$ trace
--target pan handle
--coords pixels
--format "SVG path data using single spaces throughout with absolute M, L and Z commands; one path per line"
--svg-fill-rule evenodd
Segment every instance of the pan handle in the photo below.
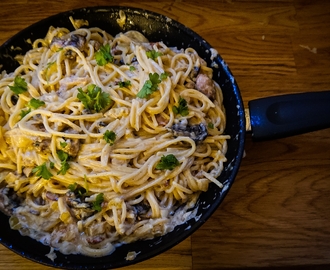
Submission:
M 249 108 L 249 115 L 252 134 L 252 138 L 259 140 L 272 139 L 300 134 L 330 127 L 330 91 L 323 91 L 321 92 L 310 92 L 304 93 L 283 95 L 271 97 L 262 98 L 250 101 L 248 104 Z

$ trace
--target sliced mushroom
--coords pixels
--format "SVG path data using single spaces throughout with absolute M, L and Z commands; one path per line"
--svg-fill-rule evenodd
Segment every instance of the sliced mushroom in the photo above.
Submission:
M 67 145 L 64 149 L 69 155 L 73 157 L 77 156 L 80 149 L 80 140 L 78 139 L 71 139 L 71 138 L 66 140 Z M 79 132 L 71 128 L 70 128 L 66 130 L 65 129 L 65 133 L 76 134 Z
M 33 202 L 38 205 L 42 206 L 45 205 L 45 200 L 41 197 L 33 197 Z
M 52 40 L 50 46 L 51 49 L 56 51 L 61 48 L 63 48 L 67 46 L 71 46 L 75 47 L 81 51 L 83 51 L 85 47 L 86 42 L 86 38 L 82 35 L 78 34 L 68 34 L 60 38 L 56 37 L 55 36 Z M 76 53 L 71 50 L 68 50 L 65 54 L 66 57 L 70 59 L 74 59 L 76 57 Z
M 83 220 L 89 217 L 95 213 L 95 211 L 96 210 L 92 209 L 92 204 L 84 202 L 84 198 L 80 198 L 75 195 L 74 192 L 67 192 L 66 197 L 66 202 L 72 214 L 79 220 Z
M 136 214 L 139 220 L 146 218 L 150 218 L 151 216 L 151 212 L 150 214 L 151 209 L 150 205 L 146 202 L 143 201 L 133 206 L 134 211 Z
M 189 137 L 195 141 L 197 143 L 202 141 L 206 138 L 208 134 L 206 125 L 202 123 L 194 125 L 189 125 L 187 120 L 185 119 L 184 119 L 175 124 L 171 127 L 171 131 L 173 132 L 175 136 L 185 136 Z
M 38 137 L 36 141 L 35 141 L 33 145 L 37 152 L 45 153 L 49 153 L 51 152 L 50 147 L 51 141 L 50 139 L 46 139 Z
M 71 139 L 67 140 L 70 141 L 70 149 L 69 147 L 68 153 L 69 155 L 74 157 L 77 156 L 78 153 L 80 149 L 80 143 L 79 139 Z

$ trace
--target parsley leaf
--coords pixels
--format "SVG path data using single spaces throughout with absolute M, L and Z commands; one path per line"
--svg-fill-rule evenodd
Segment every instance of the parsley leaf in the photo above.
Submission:
M 38 166 L 33 169 L 32 168 L 32 173 L 35 173 L 36 176 L 40 176 L 45 179 L 47 180 L 51 178 L 53 176 L 50 171 L 49 171 L 47 167 L 46 162 L 44 163 L 43 164 Z
M 46 104 L 44 103 L 46 102 L 33 98 L 28 102 L 27 106 L 28 104 L 28 108 L 29 107 L 33 109 L 36 109 Z
M 142 98 L 144 98 L 148 96 L 153 93 L 153 92 L 157 90 L 156 88 L 155 90 L 151 87 L 153 87 L 153 85 L 151 81 L 149 80 L 147 80 L 144 84 L 141 90 L 137 93 L 137 97 Z
M 101 206 L 104 201 L 104 195 L 105 194 L 101 193 L 97 195 L 95 201 L 93 203 L 92 209 L 93 209 L 99 212 L 102 210 L 102 206 Z
M 57 153 L 58 156 L 61 161 L 65 161 L 68 160 L 69 156 L 70 155 L 62 150 L 58 150 Z
M 62 150 L 58 150 L 57 153 L 58 156 L 61 161 L 61 167 L 57 174 L 60 174 L 65 175 L 67 171 L 70 167 L 69 163 L 67 162 L 70 157 L 68 153 L 67 153 Z
M 60 142 L 60 146 L 63 148 L 64 148 L 68 145 L 67 144 L 64 140 L 64 142 Z
M 107 64 L 108 63 L 112 63 L 114 59 L 114 58 L 111 53 L 111 49 L 109 44 L 104 45 L 106 46 L 101 46 L 99 50 L 95 53 L 95 60 L 96 60 L 98 65 L 101 66 L 103 66 Z
M 113 145 L 116 138 L 116 136 L 115 132 L 107 130 L 104 134 L 103 137 L 105 141 L 111 145 Z
M 20 115 L 21 119 L 23 119 L 27 114 L 31 112 L 31 111 L 30 107 L 28 110 L 21 110 Z
M 31 112 L 31 109 L 36 109 L 40 107 L 41 106 L 45 105 L 45 102 L 39 100 L 34 98 L 33 98 L 28 102 L 27 106 L 30 107 L 26 110 L 21 110 L 20 115 L 21 119 L 23 119 L 27 114 Z
M 149 80 L 146 81 L 143 86 L 141 90 L 137 93 L 137 97 L 141 98 L 145 98 L 147 97 L 154 92 L 158 90 L 158 86 L 161 81 L 158 73 L 150 73 L 149 76 Z
M 83 104 L 86 109 L 90 109 L 90 110 L 94 109 L 94 101 L 92 97 L 90 95 L 89 91 L 85 92 L 81 89 L 83 88 L 78 88 L 78 93 L 77 97 Z
M 189 114 L 189 110 L 187 105 L 187 101 L 183 98 L 180 95 L 179 101 L 179 105 L 177 106 L 173 106 L 173 108 L 172 109 L 175 114 L 180 114 L 182 116 L 187 116 Z
M 87 87 L 87 92 L 83 92 L 82 88 L 78 88 L 78 93 L 77 97 L 83 104 L 86 109 L 93 110 L 97 112 L 99 112 L 110 104 L 111 100 L 110 95 L 107 93 L 102 91 L 101 88 L 93 84 L 92 84 Z
M 16 94 L 21 94 L 27 91 L 28 90 L 27 88 L 27 84 L 24 78 L 17 76 L 16 76 L 14 80 L 14 85 L 12 86 L 9 85 L 9 88 Z
M 208 123 L 208 128 L 213 129 L 214 129 L 214 124 L 211 122 Z
M 60 174 L 65 175 L 67 171 L 70 167 L 69 163 L 66 161 L 62 161 L 61 163 L 61 167 L 57 174 Z
M 161 72 L 160 78 L 162 81 L 166 79 L 170 74 L 166 72 L 162 73 Z
M 125 81 L 121 81 L 120 80 L 119 85 L 121 88 L 125 88 L 126 86 L 126 88 L 131 85 L 131 81 L 127 80 Z
M 76 182 L 74 184 L 70 184 L 68 187 L 68 189 L 72 192 L 74 192 L 76 190 L 77 186 L 78 186 Z
M 180 164 L 176 157 L 172 154 L 170 154 L 166 156 L 162 156 L 161 160 L 160 161 L 156 166 L 156 169 L 165 170 L 172 170 Z
M 149 50 L 151 51 L 146 51 L 146 53 L 147 57 L 152 59 L 154 60 L 158 57 L 163 55 L 162 53 L 154 50 Z
M 137 69 L 133 66 L 130 66 L 129 69 L 131 71 L 135 71 Z

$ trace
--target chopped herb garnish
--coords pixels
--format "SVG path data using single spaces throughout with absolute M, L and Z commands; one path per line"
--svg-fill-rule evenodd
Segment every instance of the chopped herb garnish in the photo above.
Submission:
M 21 119 L 23 119 L 27 114 L 31 112 L 31 109 L 30 108 L 26 110 L 21 110 L 20 115 Z
M 62 150 L 58 150 L 57 153 L 58 156 L 61 161 L 63 161 L 68 160 L 69 156 L 70 155 Z
M 14 85 L 12 86 L 9 85 L 9 88 L 16 94 L 21 94 L 27 91 L 27 84 L 24 78 L 20 77 L 21 76 L 16 76 L 14 80 Z
M 52 170 L 55 166 L 54 162 L 50 162 L 50 167 Z
M 65 148 L 67 145 L 67 143 L 65 142 L 60 142 L 60 146 L 63 148 Z
M 103 137 L 105 141 L 111 145 L 113 145 L 116 138 L 116 136 L 115 132 L 107 130 L 104 134 Z
M 31 109 L 36 109 L 40 107 L 41 106 L 45 105 L 45 103 L 44 102 L 34 98 L 32 98 L 28 103 L 27 105 L 29 108 L 25 110 L 21 110 L 20 115 L 21 119 L 23 119 L 27 114 L 31 112 Z
M 183 98 L 180 96 L 179 99 L 179 105 L 177 106 L 173 106 L 173 109 L 172 109 L 175 114 L 180 114 L 182 116 L 187 116 L 189 113 L 188 104 L 187 106 L 187 101 Z
M 162 73 L 161 72 L 160 78 L 162 81 L 166 79 L 170 74 L 166 72 Z
M 69 163 L 66 161 L 62 161 L 61 163 L 61 167 L 57 174 L 60 174 L 65 175 L 67 171 L 70 167 Z
M 93 84 L 92 84 L 87 87 L 87 92 L 83 92 L 82 88 L 78 88 L 79 93 L 78 93 L 77 97 L 83 104 L 86 109 L 93 110 L 97 112 L 99 112 L 110 104 L 111 100 L 110 95 L 107 93 L 102 91 L 101 88 Z
M 65 175 L 67 171 L 70 167 L 69 163 L 67 162 L 70 157 L 68 153 L 67 153 L 62 150 L 58 150 L 57 153 L 58 156 L 61 161 L 61 167 L 57 174 L 60 174 Z
M 133 66 L 130 66 L 129 69 L 131 71 L 135 71 L 137 69 Z
M 28 102 L 27 106 L 28 104 L 28 108 L 29 107 L 33 109 L 36 109 L 46 104 L 44 103 L 46 102 L 33 98 Z
M 114 58 L 111 53 L 111 49 L 109 44 L 104 45 L 106 46 L 101 46 L 99 50 L 95 53 L 95 60 L 96 60 L 98 65 L 101 66 L 103 66 L 107 64 L 108 63 L 112 63 L 114 59 Z
M 149 50 L 151 51 L 146 51 L 146 53 L 147 57 L 152 59 L 154 60 L 158 57 L 163 55 L 162 53 L 154 50 Z
M 74 184 L 70 184 L 68 187 L 68 189 L 72 192 L 74 192 L 76 189 L 78 185 L 76 182 Z
M 214 124 L 211 122 L 208 123 L 208 128 L 213 129 L 214 129 Z
M 141 98 L 145 98 L 147 97 L 154 92 L 158 90 L 158 86 L 161 81 L 158 73 L 150 73 L 149 76 L 149 80 L 146 81 L 143 86 L 141 90 L 137 93 L 137 97 Z
M 32 168 L 32 173 L 33 173 L 37 176 L 41 176 L 43 178 L 47 180 L 51 178 L 53 176 L 50 171 L 49 171 L 47 167 L 46 162 L 44 163 L 43 164 L 38 166 L 33 169 Z
M 127 80 L 125 81 L 120 81 L 119 83 L 119 87 L 123 88 L 127 87 L 126 88 L 131 85 L 131 81 Z
M 170 154 L 166 156 L 162 156 L 160 162 L 156 165 L 156 169 L 165 170 L 172 170 L 180 164 L 176 157 L 172 154 Z
M 104 195 L 105 194 L 101 193 L 97 195 L 95 201 L 93 202 L 93 206 L 92 208 L 97 211 L 100 212 L 102 209 L 102 204 L 104 201 Z

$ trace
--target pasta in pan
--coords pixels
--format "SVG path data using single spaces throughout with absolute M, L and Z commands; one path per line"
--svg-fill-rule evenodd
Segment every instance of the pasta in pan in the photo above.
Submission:
M 0 77 L 0 209 L 10 217 L 11 228 L 31 237 L 65 254 L 82 254 L 96 257 L 111 254 L 118 244 L 164 235 L 194 216 L 193 207 L 200 193 L 207 190 L 211 182 L 222 187 L 217 178 L 222 171 L 229 137 L 224 132 L 226 122 L 221 90 L 218 84 L 212 80 L 212 71 L 192 48 L 180 49 L 167 47 L 163 42 L 149 42 L 140 32 L 130 31 L 113 36 L 98 28 L 77 28 L 71 32 L 67 29 L 51 27 L 44 39 L 38 39 L 33 42 L 33 48 L 24 55 L 17 56 L 20 66 L 12 73 L 3 72 Z

